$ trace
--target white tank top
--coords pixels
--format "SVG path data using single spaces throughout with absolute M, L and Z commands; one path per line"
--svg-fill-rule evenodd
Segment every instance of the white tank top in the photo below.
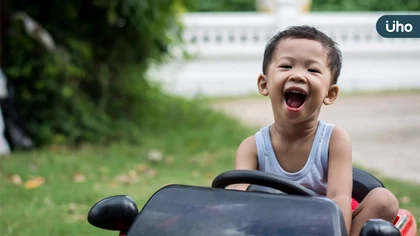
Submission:
M 309 155 L 307 162 L 301 170 L 295 173 L 285 172 L 278 162 L 274 152 L 270 136 L 269 125 L 263 128 L 255 134 L 255 138 L 258 152 L 258 169 L 262 171 L 280 176 L 296 182 L 312 190 L 318 194 L 324 196 L 326 195 L 328 174 L 328 153 L 330 138 L 334 125 L 319 120 L 316 132 Z

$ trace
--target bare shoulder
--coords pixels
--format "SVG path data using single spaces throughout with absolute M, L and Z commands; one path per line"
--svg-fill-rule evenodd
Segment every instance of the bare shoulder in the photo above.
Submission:
M 332 177 L 331 181 L 336 183 L 340 179 L 345 182 L 351 178 L 352 164 L 352 146 L 350 137 L 347 131 L 342 128 L 336 126 L 333 130 L 331 135 L 329 149 L 329 159 L 328 163 L 330 176 Z
M 350 136 L 346 130 L 340 127 L 336 126 L 334 126 L 331 135 L 329 149 L 329 159 L 352 159 L 352 145 Z
M 257 153 L 257 150 L 255 136 L 253 135 L 248 137 L 242 141 L 238 148 L 238 152 L 244 152 L 242 151 L 251 152 L 255 154 Z
M 257 163 L 258 163 L 257 158 L 257 148 L 255 138 L 256 137 L 252 135 L 243 140 L 239 146 L 236 153 L 235 168 L 236 169 L 256 169 L 258 168 Z
M 332 148 L 333 149 L 343 149 L 343 151 L 346 150 L 350 149 L 351 151 L 351 139 L 347 131 L 341 127 L 335 126 L 332 131 L 331 137 L 330 140 L 330 152 Z

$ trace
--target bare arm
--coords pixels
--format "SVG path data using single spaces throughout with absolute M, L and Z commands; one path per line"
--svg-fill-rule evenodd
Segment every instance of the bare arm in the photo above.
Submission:
M 349 233 L 351 226 L 352 214 L 351 205 L 352 183 L 352 150 L 350 138 L 346 131 L 336 126 L 332 132 L 329 150 L 329 161 L 328 182 L 327 197 L 335 201 L 340 208 L 343 214 L 346 225 L 347 231 Z
M 257 153 L 257 148 L 255 142 L 255 138 L 254 136 L 250 136 L 243 141 L 242 142 L 239 146 L 236 153 L 235 164 L 235 170 L 257 170 L 258 168 Z M 250 185 L 248 184 L 234 184 L 236 185 L 231 185 L 226 187 L 227 189 L 244 190 Z

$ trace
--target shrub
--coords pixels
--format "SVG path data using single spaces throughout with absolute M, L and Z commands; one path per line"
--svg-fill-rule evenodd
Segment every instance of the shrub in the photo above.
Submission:
M 11 13 L 24 12 L 37 21 L 51 34 L 57 46 L 53 51 L 48 52 L 35 40 L 25 33 L 22 21 L 11 21 L 6 42 L 6 63 L 4 70 L 6 75 L 15 88 L 15 104 L 20 114 L 26 121 L 37 144 L 61 143 L 72 144 L 82 142 L 103 142 L 125 137 L 137 122 L 137 117 L 144 112 L 142 108 L 150 102 L 145 95 L 150 86 L 145 76 L 145 72 L 151 63 L 160 63 L 169 54 L 168 45 L 180 42 L 181 27 L 177 17 L 182 5 L 182 0 L 107 0 L 30 1 L 22 0 L 9 1 Z M 135 66 L 136 76 L 125 76 L 127 71 Z

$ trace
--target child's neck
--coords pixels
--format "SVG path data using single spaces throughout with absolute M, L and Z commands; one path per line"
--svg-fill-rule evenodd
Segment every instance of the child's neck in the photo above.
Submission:
M 294 141 L 303 139 L 314 133 L 316 131 L 318 123 L 318 119 L 311 119 L 310 121 L 301 123 L 299 124 L 292 124 L 286 121 L 275 122 L 272 126 L 273 130 L 274 131 L 276 136 L 277 136 L 282 140 L 286 142 L 294 142 Z

